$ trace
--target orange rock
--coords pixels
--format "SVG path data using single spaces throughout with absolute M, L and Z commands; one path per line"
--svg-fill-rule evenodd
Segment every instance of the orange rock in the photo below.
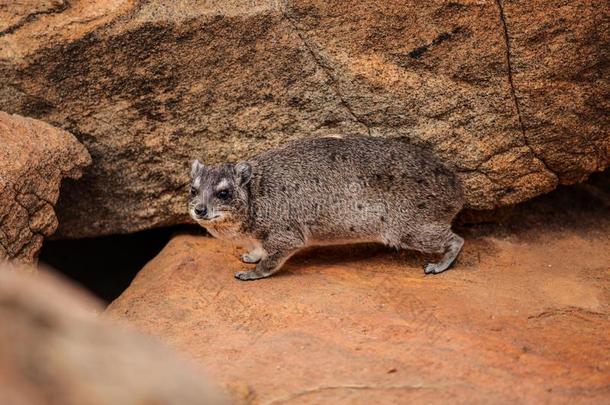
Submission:
M 555 185 L 576 182 L 610 165 L 610 139 L 606 101 L 609 91 L 607 55 L 610 7 L 605 0 L 513 2 L 502 1 L 323 1 L 317 0 L 261 1 L 169 1 L 83 0 L 41 2 L 29 1 L 11 2 L 0 10 L 0 89 L 0 108 L 54 123 L 73 132 L 89 148 L 95 163 L 83 180 L 66 186 L 58 207 L 60 218 L 59 235 L 77 237 L 128 232 L 189 221 L 185 212 L 188 160 L 197 156 L 207 163 L 243 159 L 294 138 L 338 134 L 369 134 L 386 137 L 404 137 L 431 148 L 462 173 L 469 208 L 487 209 L 514 204 L 555 189 Z
M 16 115 L 10 115 L 0 111 L 0 259 L 14 259 L 24 262 L 34 262 L 44 239 L 54 233 L 58 225 L 54 207 L 58 198 L 61 181 L 65 178 L 77 179 L 81 176 L 83 168 L 91 163 L 91 159 L 86 149 L 69 133 L 41 121 Z
M 530 209 L 544 214 L 534 218 L 525 217 L 504 227 L 476 226 L 477 232 L 462 231 L 467 234 L 464 250 L 454 268 L 438 276 L 425 276 L 422 270 L 423 258 L 413 253 L 393 253 L 380 247 L 318 248 L 292 258 L 278 275 L 251 283 L 235 280 L 232 273 L 247 266 L 238 260 L 239 249 L 204 236 L 182 235 L 173 238 L 164 250 L 140 272 L 129 288 L 106 310 L 109 317 L 127 320 L 141 330 L 157 335 L 207 366 L 212 376 L 230 386 L 239 383 L 251 388 L 235 398 L 247 397 L 257 403 L 604 403 L 610 399 L 610 219 L 606 215 L 582 213 L 568 219 L 559 207 L 533 204 Z M 475 236 L 490 228 L 485 237 Z

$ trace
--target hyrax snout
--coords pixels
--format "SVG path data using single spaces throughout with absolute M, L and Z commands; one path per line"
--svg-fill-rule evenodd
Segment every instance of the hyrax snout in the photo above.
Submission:
M 334 138 L 330 137 L 295 141 L 237 164 L 230 163 L 214 166 L 206 166 L 197 160 L 192 163 L 189 211 L 192 218 L 216 237 L 249 241 L 252 251 L 242 256 L 244 263 L 257 263 L 255 269 L 239 272 L 235 276 L 242 280 L 251 280 L 270 276 L 279 270 L 287 259 L 301 248 L 312 245 L 366 242 L 378 242 L 401 249 L 412 249 L 441 256 L 440 261 L 426 265 L 424 271 L 428 274 L 440 273 L 450 267 L 462 248 L 463 239 L 451 231 L 451 222 L 463 205 L 462 189 L 454 173 L 429 152 L 398 139 L 391 140 L 371 137 L 356 137 Z

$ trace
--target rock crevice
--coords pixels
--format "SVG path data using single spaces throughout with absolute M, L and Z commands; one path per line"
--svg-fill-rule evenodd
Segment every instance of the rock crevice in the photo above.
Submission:
M 57 4 L 47 9 L 30 13 L 23 17 L 14 24 L 6 28 L 0 32 L 0 37 L 11 34 L 25 26 L 25 25 L 34 21 L 44 15 L 57 14 L 62 13 L 70 7 L 68 0 L 60 0 L 56 2 Z
M 498 11 L 506 47 L 506 56 L 507 78 L 510 88 L 511 97 L 514 103 L 515 110 L 518 120 L 524 146 L 529 148 L 533 156 L 543 164 L 545 169 L 556 177 L 555 173 L 551 169 L 545 161 L 543 157 L 537 154 L 533 147 L 529 143 L 527 138 L 525 126 L 518 99 L 513 78 L 513 69 L 511 59 L 511 44 L 509 31 L 504 13 L 504 8 L 502 2 L 504 0 L 495 0 L 498 7 Z
M 354 113 L 353 109 L 345 99 L 338 87 L 337 80 L 331 71 L 323 61 L 321 55 L 313 50 L 313 48 L 305 33 L 301 30 L 293 19 L 288 13 L 288 0 L 284 4 L 282 12 L 285 19 L 299 38 L 313 60 L 316 64 L 326 75 L 329 81 L 329 86 L 349 115 L 357 122 L 363 126 L 367 134 L 371 136 L 371 130 L 370 126 Z

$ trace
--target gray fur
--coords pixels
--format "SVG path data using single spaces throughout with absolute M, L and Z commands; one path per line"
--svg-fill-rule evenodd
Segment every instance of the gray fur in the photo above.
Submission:
M 245 263 L 257 263 L 255 269 L 236 273 L 236 277 L 244 281 L 266 277 L 276 273 L 290 256 L 305 246 L 359 242 L 380 242 L 399 249 L 413 249 L 442 256 L 439 262 L 425 265 L 425 274 L 439 274 L 451 265 L 461 250 L 464 240 L 451 231 L 451 222 L 464 204 L 461 187 L 453 172 L 427 151 L 397 139 L 392 140 L 368 137 L 306 139 L 292 142 L 279 149 L 271 150 L 242 163 L 208 167 L 195 160 L 192 167 L 192 185 L 189 212 L 194 219 L 216 237 L 245 240 L 252 244 L 253 251 L 241 257 Z

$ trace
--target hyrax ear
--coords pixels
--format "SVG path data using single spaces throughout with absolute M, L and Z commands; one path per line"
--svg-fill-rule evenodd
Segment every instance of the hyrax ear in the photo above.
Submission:
M 239 185 L 243 185 L 247 184 L 250 180 L 252 175 L 252 169 L 250 164 L 245 162 L 243 163 L 238 163 L 235 167 L 235 172 L 237 181 Z
M 191 167 L 191 176 L 193 179 L 197 177 L 202 174 L 206 166 L 199 161 L 197 159 L 192 162 Z

